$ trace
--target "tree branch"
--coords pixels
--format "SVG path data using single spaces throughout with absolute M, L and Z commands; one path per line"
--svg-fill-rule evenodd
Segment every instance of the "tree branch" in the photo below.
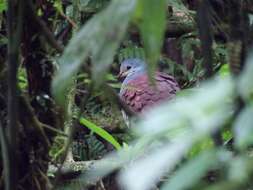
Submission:
M 17 5 L 15 0 L 8 0 L 7 22 L 8 44 L 8 107 L 8 114 L 7 141 L 9 157 L 9 161 L 5 166 L 5 190 L 16 190 L 17 186 L 17 154 L 17 130 L 18 132 L 17 126 L 18 122 L 17 121 L 18 106 L 17 93 L 17 73 L 19 58 L 19 49 L 21 40 L 21 36 L 23 21 L 23 4 L 20 0 Z M 18 14 L 16 10 L 18 4 L 18 12 Z
M 62 53 L 64 49 L 64 47 L 55 39 L 54 35 L 47 26 L 45 22 L 38 17 L 34 8 L 31 0 L 27 0 L 25 1 L 29 9 L 30 13 L 29 15 L 33 20 L 41 29 L 42 34 L 44 35 L 50 45 L 54 48 L 60 53 Z

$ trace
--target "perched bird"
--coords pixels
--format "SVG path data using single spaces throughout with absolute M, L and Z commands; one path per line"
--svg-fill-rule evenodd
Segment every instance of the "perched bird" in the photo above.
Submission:
M 120 91 L 119 95 L 121 99 L 134 113 L 138 114 L 142 113 L 147 109 L 148 109 L 154 105 L 163 101 L 172 99 L 180 88 L 174 77 L 171 76 L 165 73 L 159 72 L 155 72 L 154 81 L 156 85 L 152 85 L 147 74 L 147 67 L 146 63 L 142 60 L 138 58 L 130 58 L 132 59 L 127 59 L 122 62 L 120 68 L 119 78 L 123 79 L 123 82 Z

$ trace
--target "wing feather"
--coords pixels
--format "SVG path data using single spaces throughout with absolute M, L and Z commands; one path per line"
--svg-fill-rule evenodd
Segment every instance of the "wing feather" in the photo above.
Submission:
M 175 96 L 176 92 L 180 89 L 178 84 L 175 79 L 171 76 L 167 74 L 159 72 L 156 72 L 155 79 L 155 86 L 151 85 L 147 75 L 143 74 L 129 81 L 124 87 L 121 94 L 120 93 L 121 98 L 130 108 L 130 109 L 136 113 L 141 113 L 141 112 L 149 107 L 153 106 L 153 105 L 162 101 L 171 99 Z

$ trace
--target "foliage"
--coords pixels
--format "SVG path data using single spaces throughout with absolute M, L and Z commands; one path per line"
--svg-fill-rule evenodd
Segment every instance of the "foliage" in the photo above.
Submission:
M 247 176 L 252 175 L 253 168 L 248 166 L 252 161 L 252 156 L 243 153 L 236 156 L 223 148 L 214 147 L 203 150 L 188 161 L 181 163 L 184 157 L 197 142 L 202 142 L 213 132 L 225 126 L 228 121 L 232 119 L 233 114 L 231 109 L 233 106 L 231 100 L 235 98 L 234 90 L 235 86 L 231 80 L 227 76 L 226 79 L 222 78 L 205 85 L 199 89 L 186 97 L 180 97 L 176 100 L 165 105 L 161 106 L 147 114 L 143 120 L 139 122 L 134 130 L 139 137 L 136 143 L 130 149 L 122 150 L 116 155 L 112 155 L 98 163 L 95 170 L 87 174 L 95 179 L 110 172 L 116 168 L 109 168 L 107 163 L 111 161 L 115 163 L 116 167 L 125 167 L 120 176 L 121 182 L 126 189 L 149 189 L 153 186 L 164 176 L 170 174 L 161 189 L 181 189 L 190 188 L 200 184 L 200 180 L 205 176 L 208 171 L 223 169 L 225 173 L 223 180 L 230 179 L 225 184 L 221 182 L 210 187 L 212 188 L 223 189 L 231 188 L 236 189 L 251 179 Z M 233 127 L 234 131 L 236 148 L 240 151 L 247 148 L 252 145 L 252 136 L 251 121 L 252 109 L 250 107 L 244 109 Z M 248 63 L 246 70 L 252 67 L 252 58 Z M 202 188 L 208 188 L 208 184 L 203 184 Z M 138 183 L 131 183 L 138 177 Z M 245 79 L 245 75 L 241 75 L 241 80 Z M 126 163 L 130 164 L 125 168 Z M 88 176 L 87 180 L 92 180 Z
M 0 3 L 0 11 L 1 13 L 7 9 L 7 7 L 6 0 L 1 0 Z
M 93 123 L 89 121 L 82 117 L 80 119 L 80 123 L 84 126 L 85 126 L 95 133 L 99 135 L 99 136 L 103 138 L 108 142 L 110 142 L 118 151 L 121 147 L 121 146 L 113 136 L 111 135 L 106 131 L 100 127 L 97 126 Z
M 89 54 L 91 54 L 94 65 L 92 69 L 94 80 L 96 76 L 97 83 L 101 84 L 102 80 L 104 77 L 105 72 L 112 61 L 116 50 L 123 36 L 130 18 L 131 14 L 134 10 L 135 6 L 135 0 L 129 1 L 114 1 L 102 12 L 92 18 L 70 42 L 63 55 L 60 60 L 60 69 L 54 80 L 53 87 L 53 91 L 60 103 L 64 105 L 64 100 L 61 95 L 66 93 L 68 88 L 71 83 L 71 79 L 78 69 L 83 62 L 87 59 Z M 59 85 L 62 81 L 66 81 L 64 85 Z M 107 40 L 109 37 L 110 41 Z
M 18 12 L 24 8 L 24 19 L 15 13 L 13 27 L 22 21 L 24 25 L 22 34 L 19 57 L 22 62 L 17 69 L 17 98 L 20 111 L 16 112 L 17 116 L 17 170 L 0 163 L 0 188 L 3 187 L 4 171 L 18 171 L 17 186 L 24 189 L 44 189 L 49 188 L 82 189 L 92 185 L 91 189 L 118 189 L 116 183 L 125 190 L 171 189 L 175 190 L 190 189 L 251 189 L 253 172 L 252 147 L 253 143 L 252 116 L 253 84 L 253 51 L 249 47 L 252 28 L 252 13 L 253 6 L 250 1 L 234 1 L 223 3 L 223 1 L 209 1 L 212 33 L 212 69 L 215 75 L 206 81 L 206 67 L 204 59 L 203 42 L 199 38 L 198 30 L 204 26 L 196 26 L 197 17 L 202 1 L 193 6 L 192 1 L 180 0 L 70 0 L 64 1 L 27 1 L 23 7 L 19 1 L 14 1 L 19 6 L 11 6 Z M 151 83 L 154 70 L 158 69 L 173 75 L 180 84 L 181 90 L 175 99 L 165 103 L 131 120 L 133 128 L 127 129 L 121 114 L 121 104 L 107 88 L 111 87 L 117 93 L 121 86 L 116 76 L 119 70 L 119 63 L 130 57 L 139 57 L 147 62 Z M 0 128 L 2 154 L 0 160 L 8 161 L 8 145 L 2 137 L 8 136 L 8 119 L 12 97 L 8 97 L 7 92 L 10 85 L 6 80 L 11 71 L 7 71 L 10 65 L 4 64 L 14 56 L 6 48 L 10 41 L 7 36 L 13 31 L 7 30 L 6 19 L 7 4 L 11 1 L 0 0 L 0 97 Z M 69 162 L 63 162 L 69 145 L 74 155 L 74 160 L 80 164 L 92 162 L 92 166 L 83 168 L 78 171 L 64 168 Z M 53 165 L 59 167 L 56 172 L 49 171 Z M 34 10 L 35 14 L 30 17 L 26 12 Z M 238 69 L 238 73 L 233 72 L 233 67 Z M 237 13 L 236 8 L 246 14 Z M 235 49 L 227 48 L 227 44 Z

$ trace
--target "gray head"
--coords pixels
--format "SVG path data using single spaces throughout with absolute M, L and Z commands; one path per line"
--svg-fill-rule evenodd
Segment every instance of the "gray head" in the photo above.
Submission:
M 121 64 L 120 69 L 119 78 L 131 78 L 137 75 L 138 74 L 146 72 L 146 65 L 144 61 L 138 58 L 131 58 L 124 60 Z

